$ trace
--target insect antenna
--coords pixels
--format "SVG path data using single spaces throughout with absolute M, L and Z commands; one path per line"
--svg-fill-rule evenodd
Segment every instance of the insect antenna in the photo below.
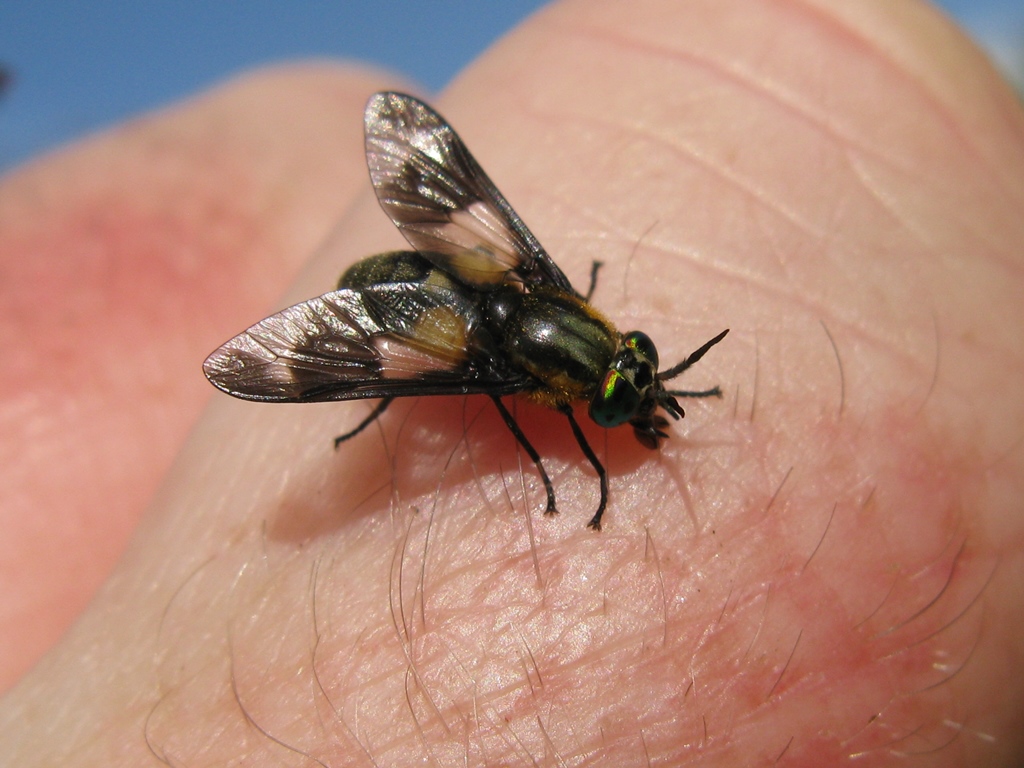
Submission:
M 709 350 L 723 339 L 728 333 L 730 329 L 726 329 L 693 352 L 677 365 L 658 374 L 658 380 L 665 381 L 676 377 L 700 360 Z M 720 396 L 720 391 L 717 387 L 702 393 L 698 392 L 694 393 L 674 392 L 672 394 L 697 397 Z
M 677 397 L 703 398 L 706 397 L 722 397 L 722 390 L 717 386 L 709 389 L 697 391 L 681 390 L 666 390 L 665 394 Z
M 584 297 L 584 300 L 589 303 L 596 288 L 598 273 L 601 267 L 603 267 L 603 262 L 595 260 L 592 263 L 589 286 L 587 292 Z

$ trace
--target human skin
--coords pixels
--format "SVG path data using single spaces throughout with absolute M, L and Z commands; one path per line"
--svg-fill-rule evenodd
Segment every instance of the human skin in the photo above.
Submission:
M 21 457 L 3 503 L 12 562 L 5 602 L 9 678 L 41 652 L 48 636 L 78 614 L 85 589 L 109 569 L 119 543 L 142 517 L 115 570 L 74 626 L 0 703 L 0 751 L 10 765 L 469 765 L 840 765 L 1015 765 L 1022 755 L 1021 608 L 1022 377 L 1024 121 L 1017 98 L 947 20 L 912 2 L 560 2 L 521 27 L 433 100 L 576 286 L 585 286 L 591 260 L 605 262 L 593 301 L 624 330 L 644 329 L 669 366 L 725 326 L 732 333 L 678 383 L 682 387 L 723 386 L 723 400 L 690 401 L 659 454 L 646 451 L 624 430 L 583 427 L 610 472 L 611 500 L 602 533 L 584 528 L 597 503 L 597 481 L 560 416 L 518 401 L 517 416 L 552 474 L 561 514 L 545 519 L 538 476 L 485 398 L 398 401 L 372 429 L 334 452 L 330 441 L 369 412 L 367 403 L 265 407 L 205 392 L 199 366 L 206 352 L 274 308 L 326 291 L 350 262 L 403 244 L 369 191 L 358 140 L 364 97 L 394 80 L 340 68 L 264 73 L 11 174 L 1 193 L 0 259 L 15 275 L 0 295 L 32 333 L 3 313 L 4 332 L 29 374 L 3 385 L 5 457 Z M 341 214 L 341 222 L 283 298 L 275 295 Z M 32 542 L 56 530 L 61 548 L 48 554 Z M 126 147 L 112 184 L 95 178 Z M 184 436 L 205 399 L 213 401 L 186 442 Z M 152 237 L 153 216 L 173 224 Z M 165 475 L 144 516 L 144 499 Z

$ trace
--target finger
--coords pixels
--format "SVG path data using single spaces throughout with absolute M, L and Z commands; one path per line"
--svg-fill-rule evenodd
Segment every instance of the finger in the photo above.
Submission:
M 4 480 L 0 485 L 3 620 L 0 624 L 0 684 L 10 683 L 65 629 L 109 571 L 210 392 L 199 368 L 203 357 L 234 328 L 269 308 L 365 181 L 360 120 L 364 100 L 379 78 L 330 67 L 297 67 L 252 74 L 178 106 L 112 130 L 34 162 L 7 176 L 0 191 L 0 248 L 2 271 L 0 326 L 9 356 L 0 388 L 5 427 L 0 432 Z

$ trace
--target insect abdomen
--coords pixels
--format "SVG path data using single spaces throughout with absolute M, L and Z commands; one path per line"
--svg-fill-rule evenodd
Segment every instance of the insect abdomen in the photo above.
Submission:
M 421 283 L 443 281 L 444 287 L 450 287 L 453 281 L 419 253 L 412 251 L 392 251 L 365 258 L 355 263 L 340 276 L 337 289 L 361 289 L 373 285 L 388 283 Z

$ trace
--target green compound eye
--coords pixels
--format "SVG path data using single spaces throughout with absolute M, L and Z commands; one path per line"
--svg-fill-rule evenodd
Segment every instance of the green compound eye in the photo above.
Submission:
M 623 342 L 623 346 L 634 351 L 638 355 L 650 363 L 656 371 L 659 364 L 659 358 L 658 353 L 652 340 L 645 333 L 638 331 L 632 331 L 625 336 Z
M 590 416 L 598 425 L 608 428 L 618 426 L 628 421 L 634 416 L 640 404 L 640 394 L 630 381 L 623 377 L 618 371 L 610 370 L 605 375 L 591 403 L 589 411 Z

